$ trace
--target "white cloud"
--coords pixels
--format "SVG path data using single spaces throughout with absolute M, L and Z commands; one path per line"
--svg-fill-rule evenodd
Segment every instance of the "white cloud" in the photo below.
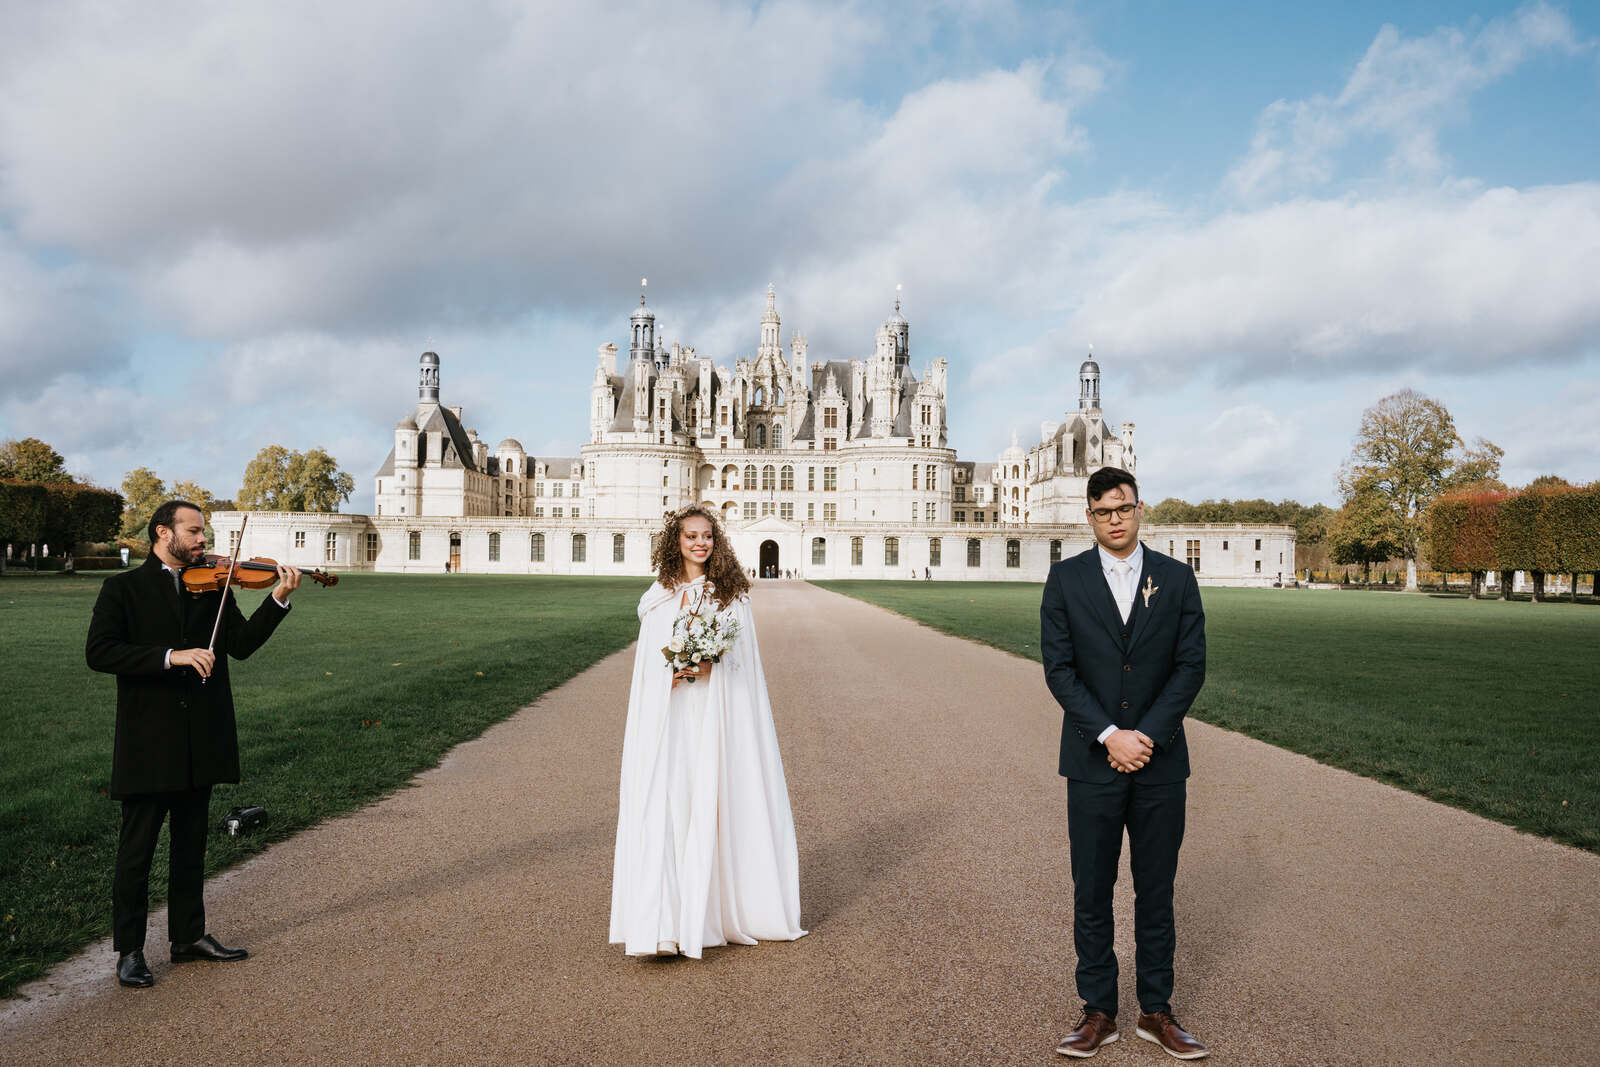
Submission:
M 1332 180 L 1338 170 L 1339 154 L 1361 138 L 1374 138 L 1388 145 L 1387 167 L 1392 177 L 1433 182 L 1449 170 L 1437 144 L 1441 126 L 1459 116 L 1468 95 L 1500 79 L 1544 50 L 1557 50 L 1571 54 L 1587 47 L 1565 14 L 1542 1 L 1483 24 L 1472 33 L 1457 27 L 1442 27 L 1426 37 L 1406 38 L 1392 25 L 1383 26 L 1337 96 L 1274 102 L 1262 112 L 1248 153 L 1229 174 L 1224 187 L 1239 198 L 1253 199 L 1318 187 Z
M 1296 201 L 1162 232 L 1128 235 L 1115 276 L 1086 294 L 1071 329 L 1157 375 L 1209 369 L 1232 381 L 1311 375 L 1337 375 L 1398 365 L 1465 372 L 1493 370 L 1508 359 L 1521 364 L 1568 361 L 1593 348 L 1600 337 L 1600 305 L 1593 300 L 1592 279 L 1600 275 L 1600 183 L 1526 190 L 1496 189 L 1463 198 L 1435 194 L 1364 200 Z
M 82 261 L 56 266 L 45 266 L 0 228 L 0 377 L 9 393 L 30 398 L 58 375 L 82 372 L 96 365 L 119 364 L 126 358 L 114 326 L 116 298 L 101 271 Z

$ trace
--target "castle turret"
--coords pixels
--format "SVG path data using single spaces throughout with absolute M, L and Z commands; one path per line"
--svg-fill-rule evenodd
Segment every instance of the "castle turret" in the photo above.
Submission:
M 645 294 L 641 291 L 640 304 L 630 317 L 630 359 L 641 362 L 654 360 L 656 347 L 655 334 L 655 316 L 645 305 Z
M 1080 365 L 1080 411 L 1098 413 L 1101 407 L 1100 386 L 1100 368 L 1093 358 L 1091 345 L 1090 356 Z
M 427 403 L 438 404 L 440 397 L 440 363 L 439 356 L 430 350 L 422 354 L 419 361 L 419 386 L 418 393 L 419 403 Z

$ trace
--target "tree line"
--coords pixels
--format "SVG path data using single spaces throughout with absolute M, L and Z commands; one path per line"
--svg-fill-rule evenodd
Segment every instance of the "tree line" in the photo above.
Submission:
M 40 545 L 69 552 L 79 544 L 118 541 L 141 556 L 148 547 L 147 524 L 150 514 L 165 500 L 177 498 L 193 502 L 207 514 L 219 510 L 336 512 L 355 490 L 353 480 L 322 447 L 301 452 L 274 445 L 261 449 L 244 470 L 243 483 L 235 498 L 218 498 L 192 478 L 170 483 L 143 465 L 125 473 L 119 492 L 88 484 L 67 472 L 64 458 L 44 441 L 32 437 L 0 443 L 0 548 L 21 545 L 35 556 Z M 0 574 L 3 570 L 5 553 L 0 550 Z
M 1493 490 L 1447 494 L 1434 501 L 1429 511 L 1430 560 L 1437 569 L 1471 574 L 1471 595 L 1478 598 L 1487 572 L 1499 572 L 1501 597 L 1509 599 L 1513 572 L 1520 570 L 1531 573 L 1534 601 L 1543 600 L 1545 575 L 1569 574 L 1571 598 L 1576 599 L 1578 574 L 1594 575 L 1596 593 L 1600 596 L 1600 482 L 1583 487 L 1542 484 L 1515 493 Z

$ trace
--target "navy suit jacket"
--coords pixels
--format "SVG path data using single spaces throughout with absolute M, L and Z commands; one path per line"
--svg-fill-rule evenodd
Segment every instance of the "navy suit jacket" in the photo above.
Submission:
M 1058 772 L 1064 777 L 1092 782 L 1111 782 L 1120 774 L 1108 764 L 1106 747 L 1095 739 L 1110 725 L 1139 730 L 1155 743 L 1148 765 L 1133 774 L 1136 779 L 1157 784 L 1185 779 L 1190 771 L 1183 719 L 1203 685 L 1205 669 L 1204 615 L 1193 569 L 1145 546 L 1133 611 L 1124 624 L 1103 572 L 1097 547 L 1057 563 L 1048 572 L 1041 604 L 1041 649 L 1047 684 L 1064 712 Z M 1156 589 L 1145 603 L 1146 581 Z

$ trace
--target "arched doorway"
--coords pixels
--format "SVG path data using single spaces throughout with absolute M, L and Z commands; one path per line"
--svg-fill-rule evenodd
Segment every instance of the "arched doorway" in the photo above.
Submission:
M 770 578 L 779 576 L 779 546 L 774 540 L 767 540 L 762 542 L 759 551 L 759 572 L 762 577 Z

